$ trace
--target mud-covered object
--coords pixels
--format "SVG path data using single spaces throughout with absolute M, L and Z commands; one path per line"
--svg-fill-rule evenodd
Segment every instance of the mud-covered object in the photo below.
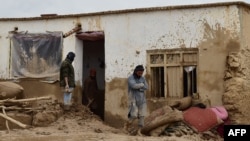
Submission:
M 58 118 L 62 116 L 63 115 L 63 111 L 62 106 L 59 105 L 61 104 L 55 103 L 42 103 L 43 107 L 43 110 L 38 112 L 34 114 L 33 118 L 32 123 L 33 126 L 42 127 L 47 126 L 54 122 L 58 120 Z M 72 108 L 74 108 L 74 105 L 72 105 Z M 68 112 L 70 112 L 69 109 Z
M 24 98 L 24 91 L 23 87 L 18 84 L 17 84 L 13 82 L 0 82 L 0 100 L 11 98 L 21 99 Z
M 154 136 L 159 135 L 158 133 L 161 132 L 164 127 L 164 126 L 174 122 L 181 121 L 183 120 L 183 116 L 182 111 L 180 111 L 176 109 L 172 109 L 170 106 L 166 105 L 153 111 L 149 115 L 145 117 L 145 126 L 141 129 L 141 133 L 145 135 L 149 135 Z M 138 128 L 136 124 L 132 124 L 127 130 L 131 135 L 135 135 Z M 159 131 L 160 129 L 161 131 Z M 159 132 L 157 133 L 155 132 Z
M 40 112 L 34 115 L 33 118 L 32 125 L 35 126 L 42 127 L 47 126 L 52 123 L 56 121 L 62 114 L 62 111 L 42 111 L 44 112 Z
M 184 122 L 191 128 L 196 132 L 199 133 L 207 131 L 219 125 L 224 122 L 209 108 L 206 108 L 204 109 L 196 107 L 191 107 L 183 112 Z
M 146 135 L 147 135 L 153 130 L 164 125 L 170 124 L 178 121 L 182 121 L 183 119 L 183 115 L 182 111 L 180 111 L 176 109 L 173 109 L 169 106 L 167 105 L 157 109 L 150 113 L 150 115 L 145 118 L 145 125 L 142 129 L 141 132 Z
M 182 111 L 187 109 L 191 106 L 192 102 L 192 97 L 191 96 L 187 96 L 187 97 L 182 98 L 178 100 L 174 101 L 171 103 L 170 102 L 170 107 L 175 108 Z

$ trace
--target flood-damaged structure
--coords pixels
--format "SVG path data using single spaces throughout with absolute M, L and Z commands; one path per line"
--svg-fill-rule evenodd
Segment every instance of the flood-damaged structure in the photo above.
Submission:
M 156 7 L 102 12 L 67 15 L 41 15 L 41 17 L 19 18 L 0 18 L 0 54 L 1 58 L 0 77 L 1 81 L 12 81 L 21 85 L 24 89 L 25 96 L 30 98 L 40 96 L 51 96 L 55 99 L 62 100 L 62 94 L 59 87 L 58 78 L 60 64 L 69 51 L 76 52 L 76 57 L 74 62 L 76 81 L 76 88 L 73 95 L 77 103 L 82 103 L 83 80 L 88 76 L 90 68 L 96 68 L 98 85 L 100 90 L 98 102 L 99 115 L 110 125 L 119 127 L 127 117 L 127 78 L 133 71 L 136 65 L 141 64 L 146 67 L 145 75 L 150 87 L 147 92 L 148 108 L 149 113 L 157 108 L 174 100 L 188 96 L 192 96 L 213 106 L 224 105 L 228 111 L 231 118 L 236 123 L 249 124 L 250 113 L 248 109 L 250 108 L 250 75 L 249 71 L 250 65 L 250 28 L 249 24 L 250 18 L 250 5 L 243 2 L 229 2 L 223 3 L 177 6 Z

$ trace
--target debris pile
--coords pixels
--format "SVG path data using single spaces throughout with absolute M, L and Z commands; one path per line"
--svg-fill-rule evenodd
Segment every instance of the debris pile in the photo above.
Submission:
M 52 98 L 50 97 L 36 97 L 38 98 L 19 99 L 8 99 L 0 100 L 0 107 L 2 111 L 2 113 L 0 113 L 0 117 L 2 117 L 0 120 L 6 120 L 5 123 L 7 129 L 10 130 L 9 123 L 10 122 L 13 124 L 17 125 L 22 128 L 27 128 L 31 127 L 32 119 L 36 119 L 31 116 L 43 110 L 45 110 L 44 107 L 33 107 L 32 104 L 33 103 L 37 101 L 45 100 L 49 100 Z M 23 123 L 20 120 L 26 121 Z M 16 127 L 12 125 L 13 128 L 17 128 Z M 3 127 L 3 125 L 0 126 L 1 127 Z M 5 122 L 0 122 L 3 123 Z
M 187 135 L 197 135 L 206 140 L 206 139 L 223 140 L 223 134 L 219 133 L 217 129 L 218 129 L 219 125 L 222 125 L 227 118 L 228 120 L 228 116 L 227 112 L 223 106 L 211 107 L 206 107 L 206 105 L 199 103 L 193 106 L 189 98 L 185 98 L 171 106 L 167 105 L 153 111 L 150 115 L 145 118 L 145 126 L 141 130 L 142 135 L 158 137 L 159 136 L 174 136 L 179 137 Z M 125 128 L 130 135 L 138 135 L 138 128 L 135 121 L 131 126 Z

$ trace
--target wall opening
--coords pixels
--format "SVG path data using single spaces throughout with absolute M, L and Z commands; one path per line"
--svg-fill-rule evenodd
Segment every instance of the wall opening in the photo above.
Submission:
M 185 67 L 184 68 L 183 75 L 183 79 L 184 93 L 184 97 L 188 96 L 192 96 L 195 93 L 197 93 L 197 85 L 196 70 L 195 66 L 187 66 Z
M 104 48 L 105 42 L 104 38 L 104 34 L 105 33 L 97 31 L 99 32 L 89 32 L 79 33 L 76 35 L 79 39 L 83 41 L 83 69 L 83 78 L 82 82 L 83 86 L 82 103 L 83 104 L 89 107 L 92 112 L 97 115 L 103 120 L 104 120 L 104 112 L 105 106 L 104 102 L 105 96 L 105 46 Z M 96 80 L 98 88 L 98 89 L 95 93 L 97 94 L 94 96 L 94 100 L 90 105 L 89 102 L 86 96 L 87 94 L 84 93 L 84 85 L 84 81 L 89 77 L 91 68 L 96 70 Z

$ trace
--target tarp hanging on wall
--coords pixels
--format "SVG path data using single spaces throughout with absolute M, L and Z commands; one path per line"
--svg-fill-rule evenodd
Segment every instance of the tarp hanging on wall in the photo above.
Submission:
M 76 34 L 76 37 L 81 40 L 95 41 L 99 40 L 103 40 L 104 38 L 104 32 L 100 31 L 94 31 L 92 32 L 81 32 Z
M 61 32 L 51 32 L 49 33 L 37 33 L 39 34 L 31 33 L 21 33 L 13 34 L 11 37 L 12 44 L 11 49 L 12 76 L 17 77 L 41 78 L 48 77 L 53 77 L 58 76 L 59 72 L 59 70 L 62 58 L 62 44 L 63 40 Z

